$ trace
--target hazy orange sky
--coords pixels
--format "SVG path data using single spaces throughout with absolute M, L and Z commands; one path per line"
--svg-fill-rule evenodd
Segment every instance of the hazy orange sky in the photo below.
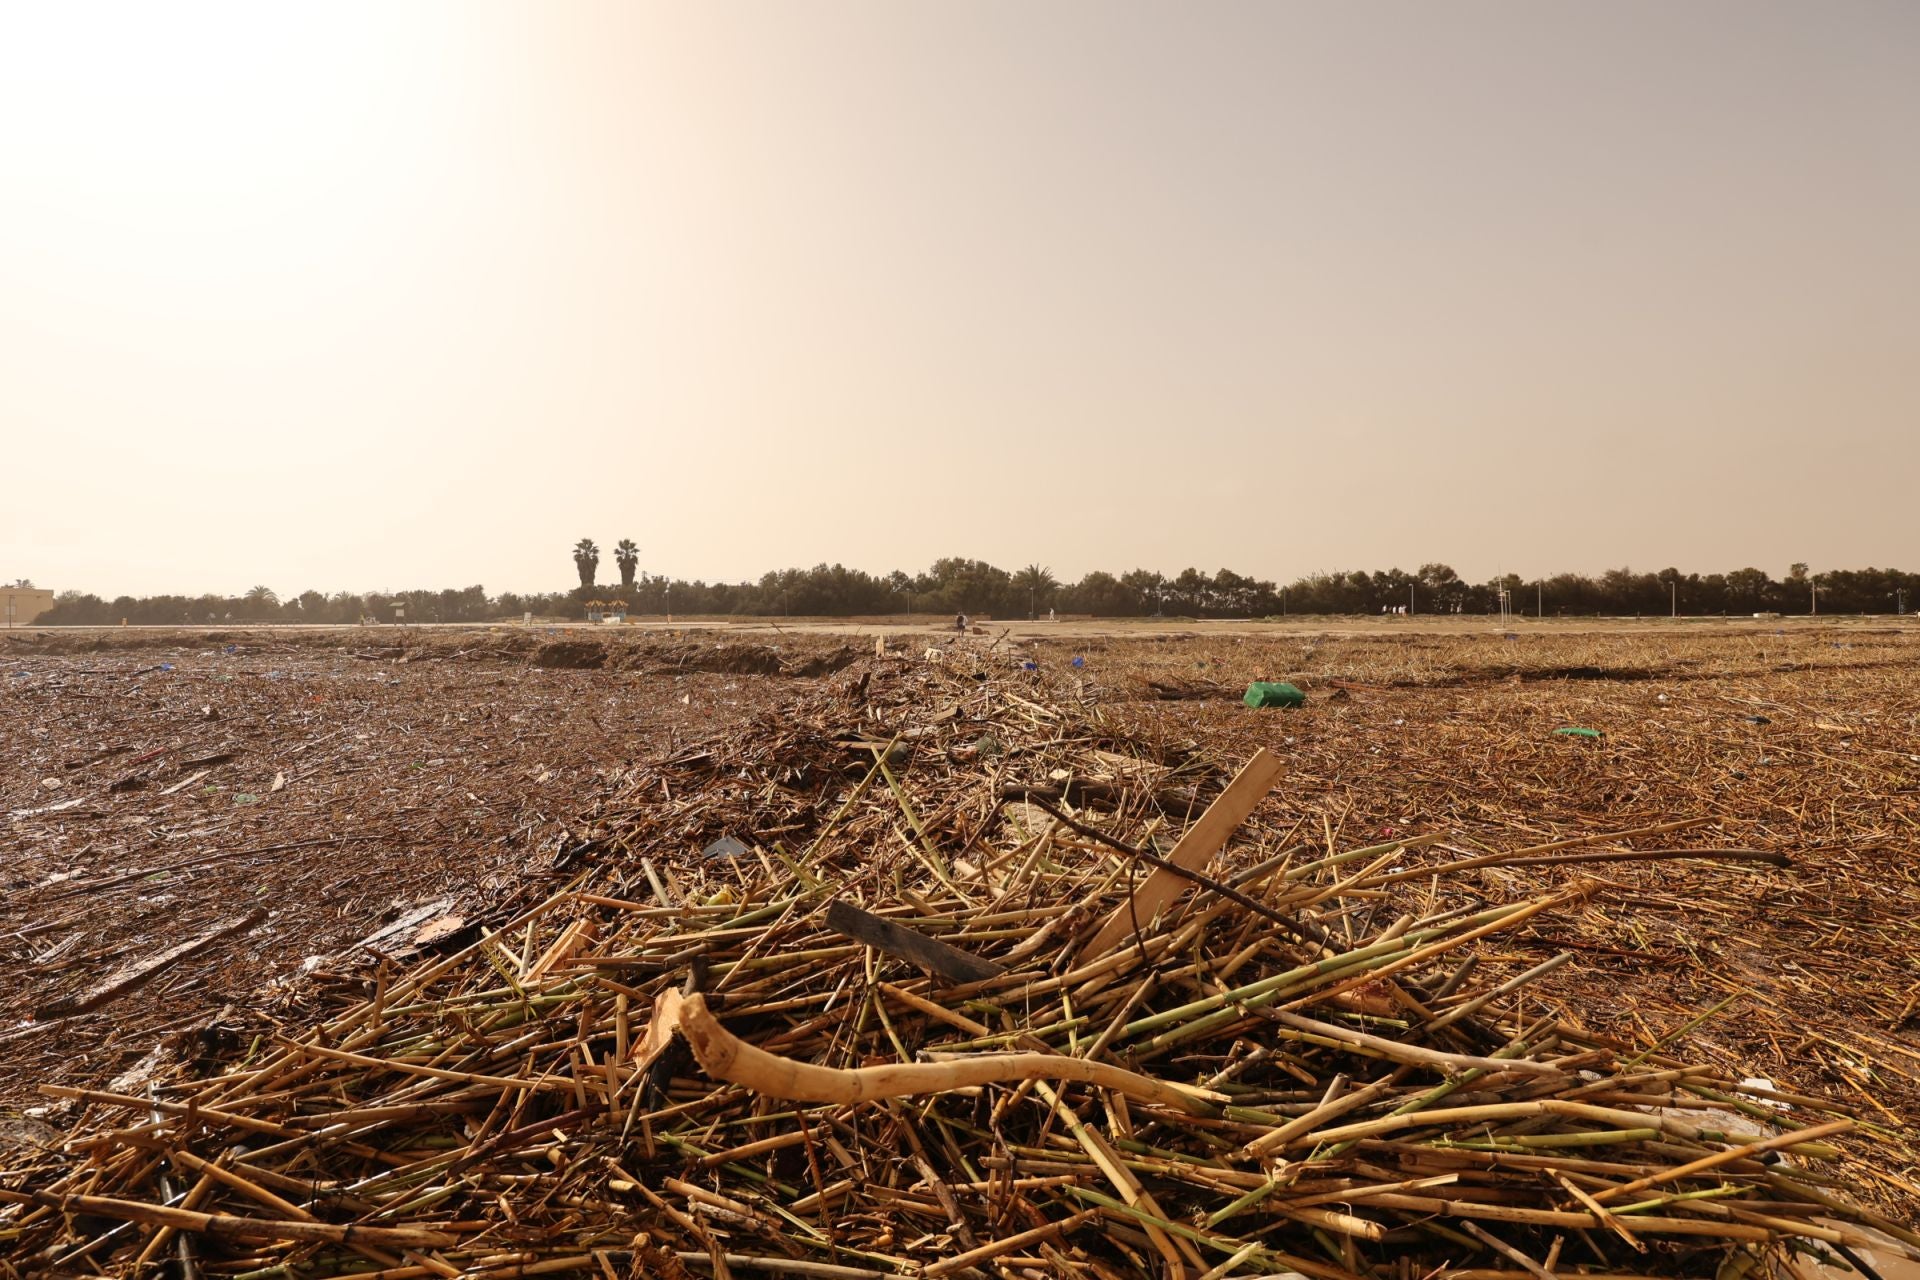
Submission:
M 61 4 L 0 7 L 0 578 L 113 593 L 438 587 L 565 589 L 575 538 L 637 539 L 647 571 L 718 579 L 827 560 L 883 571 L 954 553 L 1055 569 L 1229 567 L 1270 577 L 1445 559 L 1469 577 L 1572 569 L 1920 565 L 1912 495 L 1920 469 L 1920 6 L 1912 3 L 1002 3 L 577 3 Z

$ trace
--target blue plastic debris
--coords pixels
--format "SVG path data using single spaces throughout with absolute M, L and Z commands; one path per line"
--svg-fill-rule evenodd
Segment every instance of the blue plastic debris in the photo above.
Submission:
M 1076 669 L 1084 667 L 1085 661 L 1083 657 L 1079 656 L 1075 656 L 1071 661 L 1071 665 Z
M 1031 660 L 1027 660 L 1022 663 L 1022 669 L 1028 671 L 1034 671 L 1038 670 L 1037 663 Z

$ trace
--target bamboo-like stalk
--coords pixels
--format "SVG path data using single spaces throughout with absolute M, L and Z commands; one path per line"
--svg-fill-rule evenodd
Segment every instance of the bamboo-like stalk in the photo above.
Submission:
M 304 1220 L 267 1220 L 208 1213 L 96 1195 L 29 1193 L 0 1190 L 0 1202 L 41 1205 L 69 1213 L 86 1213 L 238 1240 L 321 1241 L 407 1248 L 447 1247 L 457 1243 L 457 1238 L 443 1231 L 418 1228 L 344 1225 Z

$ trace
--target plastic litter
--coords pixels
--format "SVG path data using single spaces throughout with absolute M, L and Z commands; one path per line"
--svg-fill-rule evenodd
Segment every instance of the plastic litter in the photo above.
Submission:
M 1305 693 L 1292 684 L 1284 682 L 1255 682 L 1250 684 L 1243 698 L 1244 703 L 1249 707 L 1262 708 L 1278 706 L 1283 707 L 1298 707 L 1304 705 L 1306 698 Z
M 1557 735 L 1572 736 L 1593 739 L 1598 739 L 1603 736 L 1600 731 L 1589 728 L 1568 726 L 1557 728 L 1552 732 Z
M 1071 665 L 1076 669 L 1085 667 L 1085 661 L 1083 656 L 1075 656 L 1071 661 Z

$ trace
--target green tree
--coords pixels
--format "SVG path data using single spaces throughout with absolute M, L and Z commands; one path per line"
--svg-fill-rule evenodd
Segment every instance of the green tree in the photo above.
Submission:
M 925 574 L 916 579 L 917 607 L 942 613 L 963 612 L 970 614 L 986 614 L 998 611 L 1011 596 L 1011 574 L 984 561 L 958 557 L 937 560 Z
M 1120 576 L 1118 583 L 1126 598 L 1126 607 L 1115 612 L 1140 616 L 1160 613 L 1167 586 L 1166 580 L 1160 572 L 1136 568 Z
M 615 557 L 621 576 L 622 590 L 630 595 L 634 590 L 639 548 L 632 540 L 623 538 L 616 545 Z
M 1097 616 L 1119 616 L 1130 611 L 1131 597 L 1112 574 L 1102 571 L 1093 571 L 1062 593 L 1069 611 L 1093 614 Z
M 1467 587 L 1452 567 L 1443 563 L 1429 563 L 1422 566 L 1417 575 L 1418 583 L 1431 596 L 1431 610 L 1441 613 L 1450 613 L 1465 602 Z
M 1762 609 L 1769 588 L 1773 585 L 1769 577 L 1763 570 L 1747 567 L 1730 572 L 1725 576 L 1729 607 L 1736 611 L 1757 612 Z

